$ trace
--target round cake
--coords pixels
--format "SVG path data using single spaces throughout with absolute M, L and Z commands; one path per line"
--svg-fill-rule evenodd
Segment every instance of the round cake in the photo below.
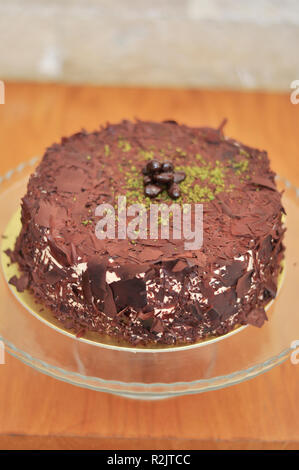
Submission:
M 30 178 L 26 194 L 22 200 L 22 228 L 13 250 L 7 253 L 19 266 L 22 275 L 9 280 L 20 291 L 29 289 L 37 300 L 50 309 L 63 326 L 82 336 L 89 330 L 133 345 L 183 345 L 225 334 L 240 325 L 250 324 L 261 327 L 267 318 L 264 307 L 275 297 L 284 249 L 282 242 L 284 231 L 282 220 L 283 208 L 266 152 L 251 148 L 223 135 L 223 124 L 218 128 L 193 128 L 170 121 L 160 123 L 123 121 L 91 133 L 81 131 L 48 148 L 35 172 Z M 153 237 L 148 224 L 142 237 L 136 228 L 134 237 L 127 237 L 116 226 L 115 237 L 99 237 L 99 207 L 115 208 L 114 224 L 118 223 L 117 209 L 121 197 L 128 207 L 144 206 L 147 216 L 153 205 L 191 207 L 191 218 L 195 224 L 194 207 L 202 207 L 202 246 L 186 245 L 186 239 L 172 236 L 177 220 L 170 215 L 170 236 L 162 237 L 163 217 L 159 219 L 158 235 Z M 133 219 L 128 215 L 127 226 Z

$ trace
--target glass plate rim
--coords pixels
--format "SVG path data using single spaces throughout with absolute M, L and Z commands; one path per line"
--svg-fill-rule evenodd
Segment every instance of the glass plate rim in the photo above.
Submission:
M 82 379 L 86 379 L 90 381 L 102 383 L 102 384 L 127 385 L 144 388 L 164 387 L 183 386 L 189 386 L 209 383 L 213 383 L 217 381 L 236 377 L 243 374 L 255 372 L 255 370 L 262 369 L 273 364 L 274 366 L 276 362 L 283 358 L 287 359 L 288 355 L 293 351 L 293 348 L 287 348 L 276 355 L 259 364 L 256 364 L 246 369 L 239 370 L 227 375 L 221 375 L 207 379 L 200 379 L 192 381 L 183 381 L 167 383 L 163 382 L 142 383 L 140 382 L 129 382 L 105 379 L 102 379 L 98 377 L 86 376 L 77 372 L 69 372 L 66 370 L 56 366 L 49 366 L 49 364 L 39 359 L 33 357 L 24 351 L 18 348 L 1 336 L 0 339 L 5 344 L 13 351 L 17 352 L 24 356 L 29 361 L 35 362 L 41 365 L 43 369 L 57 371 L 71 377 L 72 376 Z
M 95 383 L 137 387 L 143 389 L 153 389 L 159 387 L 166 389 L 176 386 L 191 386 L 218 382 L 222 380 L 234 378 L 240 376 L 260 370 L 261 372 L 266 368 L 270 369 L 271 363 L 274 366 L 281 358 L 283 363 L 294 349 L 291 347 L 284 349 L 279 353 L 263 362 L 255 364 L 248 368 L 235 371 L 233 373 L 225 375 L 219 375 L 215 377 L 190 381 L 183 381 L 167 383 L 163 382 L 144 383 L 140 382 L 131 382 L 103 379 L 98 377 L 88 376 L 75 372 L 70 372 L 57 366 L 51 365 L 42 360 L 35 358 L 28 353 L 17 347 L 12 343 L 0 335 L 0 340 L 9 348 L 8 353 L 35 369 L 34 363 L 40 364 L 43 373 L 55 377 L 51 371 L 56 371 L 70 377 L 70 381 L 59 377 L 59 379 L 76 385 L 81 385 L 71 380 L 72 376 L 82 380 L 87 380 Z M 21 163 L 15 168 L 8 171 L 2 176 L 0 176 L 0 192 L 1 190 L 1 184 L 5 181 L 9 181 L 14 175 L 19 174 L 30 167 L 34 167 L 41 157 L 36 156 L 27 161 Z M 294 190 L 297 198 L 299 198 L 299 188 L 286 178 L 276 174 L 276 180 L 282 182 L 286 188 Z M 199 392 L 195 390 L 188 390 L 189 394 Z M 180 392 L 168 392 L 172 395 L 180 394 Z M 93 389 L 93 387 L 84 384 L 85 388 Z M 122 390 L 118 391 L 121 395 Z M 19 357 L 19 354 L 25 358 Z M 135 393 L 131 392 L 132 396 Z M 172 351 L 166 349 L 165 351 Z M 105 388 L 103 391 L 107 391 Z

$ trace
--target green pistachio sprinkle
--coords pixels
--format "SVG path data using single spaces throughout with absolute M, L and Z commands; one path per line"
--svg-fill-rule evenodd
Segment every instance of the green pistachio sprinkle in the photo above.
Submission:
M 105 155 L 107 158 L 110 154 L 110 148 L 108 144 L 105 144 L 104 149 Z
M 180 183 L 181 197 L 175 202 L 182 203 L 194 203 L 207 202 L 213 200 L 218 193 L 226 191 L 229 192 L 234 188 L 234 184 L 226 184 L 226 174 L 227 170 L 220 161 L 216 161 L 213 167 L 211 163 L 207 163 L 201 158 L 196 158 L 203 164 L 190 166 L 186 165 L 176 166 L 175 171 L 181 171 L 185 172 L 186 176 L 185 180 Z M 133 164 L 129 170 L 124 173 L 126 184 L 126 195 L 128 204 L 133 204 L 138 203 L 145 204 L 147 209 L 153 201 L 151 199 L 144 196 L 144 191 L 143 178 L 141 173 Z M 155 198 L 154 203 L 173 202 L 165 190 Z
M 247 171 L 249 163 L 247 159 L 245 159 L 238 162 L 233 162 L 232 165 L 234 169 L 236 174 L 239 175 Z
M 120 138 L 118 142 L 118 147 L 124 152 L 129 152 L 131 149 L 132 148 L 130 143 L 128 141 L 121 138 Z
M 181 157 L 186 157 L 187 155 L 186 151 L 182 150 L 182 149 L 178 147 L 177 146 L 176 151 Z
M 86 219 L 88 220 L 83 220 L 82 223 L 85 227 L 86 226 L 89 224 L 92 224 L 92 220 L 90 220 Z
M 197 153 L 195 156 L 195 158 L 201 162 L 203 164 L 205 164 L 205 161 L 201 154 Z
M 139 151 L 139 155 L 145 159 L 146 160 L 150 160 L 154 158 L 154 151 L 152 150 L 146 150 L 140 149 Z
M 250 154 L 246 151 L 244 149 L 240 149 L 239 151 L 240 155 L 243 155 L 247 157 L 248 159 L 250 156 Z

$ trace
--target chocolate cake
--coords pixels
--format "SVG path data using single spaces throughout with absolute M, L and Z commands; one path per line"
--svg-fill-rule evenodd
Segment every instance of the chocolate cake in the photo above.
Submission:
M 50 309 L 64 326 L 82 336 L 87 331 L 94 331 L 134 345 L 169 345 L 188 344 L 227 333 L 239 325 L 250 324 L 261 327 L 267 318 L 264 307 L 275 297 L 284 249 L 282 242 L 284 231 L 282 220 L 283 208 L 266 152 L 251 148 L 223 135 L 223 124 L 218 128 L 193 128 L 170 121 L 161 122 L 123 121 L 91 133 L 81 131 L 48 148 L 40 164 L 30 178 L 26 195 L 22 199 L 22 229 L 17 239 L 14 251 L 8 253 L 12 261 L 18 263 L 22 274 L 9 280 L 19 290 L 30 289 L 36 299 Z M 118 196 L 126 196 L 127 205 L 144 204 L 147 212 L 152 204 L 203 204 L 203 245 L 198 249 L 186 249 L 183 239 L 155 237 L 130 238 L 99 239 L 96 234 L 98 219 L 95 208 L 104 203 L 115 207 Z

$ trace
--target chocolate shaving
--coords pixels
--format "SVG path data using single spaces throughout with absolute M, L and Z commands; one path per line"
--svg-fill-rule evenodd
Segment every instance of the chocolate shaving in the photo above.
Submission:
M 238 298 L 243 298 L 246 294 L 250 288 L 251 284 L 251 278 L 254 271 L 253 269 L 252 269 L 239 278 L 237 282 L 236 290 Z
M 274 182 L 267 178 L 255 175 L 251 177 L 250 183 L 255 185 L 260 186 L 276 191 L 276 186 Z
M 14 285 L 16 288 L 18 292 L 23 292 L 28 288 L 29 284 L 29 274 L 27 273 L 23 273 L 18 279 L 18 277 L 14 275 L 9 281 L 9 284 Z
M 244 262 L 240 261 L 234 261 L 234 262 L 228 265 L 227 265 L 225 270 L 220 276 L 222 282 L 224 286 L 230 287 L 235 285 L 237 281 L 242 275 L 245 269 L 244 264 Z
M 263 326 L 264 322 L 268 320 L 267 316 L 265 312 L 264 308 L 260 307 L 261 308 L 257 307 L 257 308 L 252 309 L 246 317 L 246 320 L 248 324 L 261 328 L 259 327 Z
M 142 308 L 147 304 L 146 289 L 145 283 L 142 279 L 135 278 L 111 283 L 110 286 L 112 290 L 116 306 L 118 312 L 124 308 L 129 305 L 136 309 Z

